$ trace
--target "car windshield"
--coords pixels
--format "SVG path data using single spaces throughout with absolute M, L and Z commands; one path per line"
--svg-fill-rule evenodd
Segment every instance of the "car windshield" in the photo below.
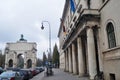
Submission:
M 0 70 L 2 70 L 2 67 L 0 67 Z
M 13 77 L 15 74 L 12 72 L 3 72 L 0 76 L 3 77 Z

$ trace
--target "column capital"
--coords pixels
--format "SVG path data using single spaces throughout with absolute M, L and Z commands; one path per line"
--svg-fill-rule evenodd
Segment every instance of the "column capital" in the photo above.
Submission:
M 86 28 L 92 28 L 96 27 L 99 28 L 100 26 L 98 22 L 94 21 L 87 21 L 86 24 Z

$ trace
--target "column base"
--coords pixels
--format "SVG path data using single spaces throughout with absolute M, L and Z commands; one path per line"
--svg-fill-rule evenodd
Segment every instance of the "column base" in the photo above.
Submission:
M 90 80 L 94 80 L 94 77 L 92 76 L 91 75 Z
M 64 69 L 64 72 L 68 72 L 68 70 Z
M 69 73 L 74 73 L 71 71 L 69 71 Z
M 79 77 L 82 77 L 86 75 L 83 73 L 79 73 Z
M 77 75 L 78 74 L 73 72 L 73 75 Z

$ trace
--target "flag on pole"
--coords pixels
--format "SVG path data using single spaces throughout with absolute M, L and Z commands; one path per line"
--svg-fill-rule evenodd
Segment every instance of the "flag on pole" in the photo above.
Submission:
M 66 34 L 66 30 L 62 19 L 61 18 L 62 29 L 64 34 Z
M 75 5 L 74 0 L 70 0 L 70 5 L 71 11 L 75 12 Z
M 63 25 L 62 24 L 63 28 L 63 32 L 66 33 L 65 26 Z

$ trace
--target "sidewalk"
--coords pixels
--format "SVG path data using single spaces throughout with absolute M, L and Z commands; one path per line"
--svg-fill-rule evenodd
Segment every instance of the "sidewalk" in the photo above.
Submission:
M 81 77 L 81 78 L 76 75 L 71 74 L 71 73 L 64 72 L 63 70 L 59 69 L 53 69 L 54 73 L 54 75 L 52 76 L 47 76 L 49 77 L 44 76 L 44 72 L 40 73 L 37 77 L 36 75 L 34 79 L 31 80 L 90 80 L 89 79 L 85 77 Z M 36 78 L 37 79 L 35 79 L 35 78 Z

